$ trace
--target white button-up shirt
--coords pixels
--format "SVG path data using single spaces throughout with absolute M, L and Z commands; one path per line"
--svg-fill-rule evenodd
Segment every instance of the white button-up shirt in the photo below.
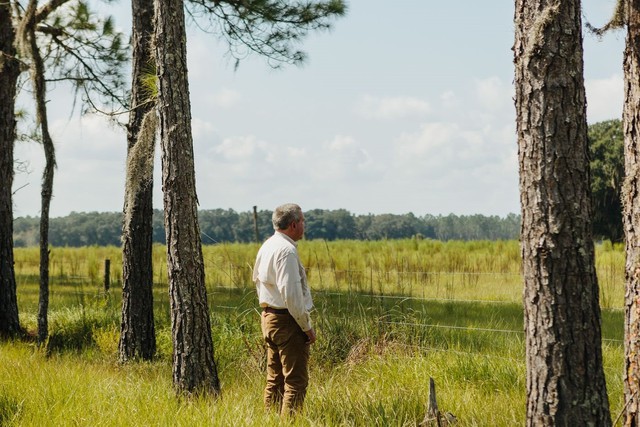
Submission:
M 286 308 L 305 333 L 312 328 L 309 311 L 314 307 L 307 281 L 306 274 L 298 255 L 296 242 L 283 233 L 276 231 L 262 246 L 258 252 L 253 272 L 253 279 L 256 285 L 259 302 L 261 307 Z

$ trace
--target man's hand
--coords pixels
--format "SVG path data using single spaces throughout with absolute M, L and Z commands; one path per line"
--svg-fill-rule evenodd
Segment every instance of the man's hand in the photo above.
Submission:
M 316 339 L 316 335 L 313 328 L 311 328 L 311 329 L 305 332 L 307 336 L 307 343 L 311 344 L 315 343 Z

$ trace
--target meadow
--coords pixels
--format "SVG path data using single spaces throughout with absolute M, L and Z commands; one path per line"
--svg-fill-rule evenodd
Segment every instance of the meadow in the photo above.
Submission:
M 429 395 L 429 377 L 435 380 L 439 409 L 455 414 L 459 426 L 502 426 L 523 425 L 525 416 L 525 377 L 522 290 L 518 242 L 512 241 L 441 241 L 408 239 L 380 241 L 302 241 L 298 247 L 312 287 L 316 309 L 313 315 L 319 339 L 312 349 L 311 382 L 303 416 L 284 421 L 263 411 L 261 397 L 264 379 L 264 353 L 259 330 L 259 314 L 250 272 L 258 244 L 222 244 L 203 247 L 215 353 L 222 386 L 221 397 L 182 398 L 175 395 L 171 382 L 171 340 L 164 246 L 154 247 L 154 299 L 158 352 L 154 362 L 117 363 L 117 351 L 120 317 L 121 253 L 118 247 L 51 248 L 50 338 L 46 349 L 27 342 L 4 342 L 0 344 L 0 425 L 80 425 L 103 426 L 138 425 L 183 425 L 242 426 L 274 425 L 317 426 L 415 426 L 424 418 Z M 597 246 L 596 264 L 601 290 L 604 360 L 613 420 L 622 410 L 624 248 L 606 242 Z M 32 331 L 36 328 L 38 292 L 38 248 L 16 249 L 15 258 L 21 324 Z M 111 262 L 110 290 L 105 291 L 103 281 L 105 258 Z

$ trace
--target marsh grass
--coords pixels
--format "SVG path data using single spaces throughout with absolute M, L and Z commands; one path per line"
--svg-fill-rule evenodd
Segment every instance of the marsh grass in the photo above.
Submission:
M 303 241 L 299 246 L 299 251 L 314 290 L 321 290 L 438 299 L 494 301 L 520 303 L 522 298 L 522 285 L 519 244 L 515 241 L 455 241 L 443 242 L 425 239 L 407 239 L 383 241 Z M 121 285 L 121 248 L 92 246 L 83 248 L 51 248 L 51 285 L 54 292 L 69 292 L 79 284 L 90 294 L 101 290 L 104 274 L 104 259 L 111 259 L 111 286 L 117 290 Z M 210 288 L 252 288 L 251 270 L 259 245 L 226 243 L 203 246 L 206 275 L 206 285 Z M 622 308 L 624 295 L 624 247 L 605 242 L 596 246 L 596 269 L 599 277 L 601 305 L 605 308 Z M 15 248 L 15 267 L 19 285 L 38 281 L 38 248 Z M 165 246 L 155 245 L 153 251 L 155 285 L 166 289 L 167 283 Z
M 25 342 L 0 343 L 0 425 L 84 426 L 159 425 L 263 426 L 268 425 L 316 426 L 415 426 L 425 415 L 430 376 L 436 381 L 439 409 L 456 414 L 459 426 L 508 426 L 524 424 L 525 398 L 524 332 L 517 242 L 439 242 L 411 240 L 396 242 L 303 242 L 299 248 L 308 267 L 317 309 L 313 315 L 319 338 L 312 351 L 311 382 L 304 415 L 288 421 L 263 411 L 261 401 L 264 373 L 264 350 L 259 329 L 259 316 L 249 270 L 258 245 L 219 245 L 205 248 L 206 274 L 216 360 L 222 384 L 222 396 L 217 399 L 198 397 L 188 399 L 175 396 L 171 382 L 171 338 L 166 278 L 153 285 L 158 352 L 155 362 L 119 364 L 116 357 L 120 317 L 119 277 L 113 273 L 121 268 L 118 248 L 52 248 L 56 268 L 52 270 L 49 344 L 44 350 Z M 624 267 L 619 246 L 598 246 L 597 266 L 603 293 L 603 353 L 613 418 L 622 410 L 622 330 L 621 291 Z M 30 249 L 15 250 L 21 324 L 35 331 L 37 306 L 37 264 Z M 111 292 L 105 293 L 95 269 L 110 257 L 114 282 Z M 157 274 L 164 264 L 164 247 L 153 248 Z

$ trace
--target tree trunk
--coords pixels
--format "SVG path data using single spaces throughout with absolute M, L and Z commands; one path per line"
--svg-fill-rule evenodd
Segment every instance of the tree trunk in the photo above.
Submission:
M 128 148 L 124 211 L 123 236 L 123 287 L 121 333 L 119 345 L 120 360 L 125 361 L 139 357 L 145 360 L 151 360 L 155 354 L 156 342 L 153 312 L 152 226 L 153 208 L 153 168 L 155 137 L 157 122 L 154 106 L 144 88 L 143 77 L 152 71 L 153 2 L 142 0 L 132 0 L 132 93 L 127 138 Z
M 626 241 L 626 262 L 625 271 L 626 281 L 625 304 L 625 354 L 624 387 L 625 404 L 623 417 L 625 426 L 640 426 L 640 353 L 640 301 L 640 167 L 640 112 L 640 0 L 629 0 L 626 5 L 627 33 L 624 63 L 625 98 L 623 112 L 623 121 L 625 160 L 625 181 L 622 192 L 623 208 L 623 219 Z
M 162 177 L 164 196 L 165 226 L 167 242 L 167 254 L 173 346 L 173 382 L 178 391 L 187 393 L 198 392 L 219 394 L 219 382 L 214 357 L 207 298 L 205 284 L 200 232 L 197 220 L 197 198 L 196 193 L 190 106 L 187 74 L 186 41 L 183 0 L 155 0 L 155 47 L 159 86 L 158 104 L 160 120 L 160 136 L 162 148 Z
M 24 37 L 28 39 L 30 58 L 32 62 L 31 69 L 32 84 L 34 89 L 34 96 L 36 104 L 37 119 L 40 125 L 43 148 L 45 153 L 45 166 L 42 179 L 40 229 L 40 282 L 38 316 L 38 343 L 42 344 L 46 341 L 48 334 L 49 275 L 49 214 L 53 188 L 54 169 L 56 164 L 55 159 L 55 151 L 52 139 L 49 132 L 46 104 L 46 86 L 44 72 L 44 64 L 37 43 L 35 28 L 37 23 L 35 17 L 37 5 L 37 0 L 30 0 L 23 19 L 27 22 Z
M 15 336 L 22 332 L 20 328 L 17 302 L 13 250 L 13 229 L 12 188 L 14 173 L 14 164 L 13 151 L 16 134 L 15 104 L 17 81 L 20 71 L 19 63 L 15 58 L 16 53 L 14 45 L 15 35 L 12 23 L 10 2 L 0 2 L 0 183 L 0 248 L 0 336 Z
M 584 89 L 580 0 L 515 0 L 515 74 L 517 127 L 519 155 L 522 224 L 521 229 L 521 252 L 523 260 L 527 379 L 527 425 L 582 426 L 590 425 L 611 426 L 605 379 L 602 365 L 601 328 L 598 287 L 594 264 L 594 250 L 591 232 L 591 211 L 585 93 Z

